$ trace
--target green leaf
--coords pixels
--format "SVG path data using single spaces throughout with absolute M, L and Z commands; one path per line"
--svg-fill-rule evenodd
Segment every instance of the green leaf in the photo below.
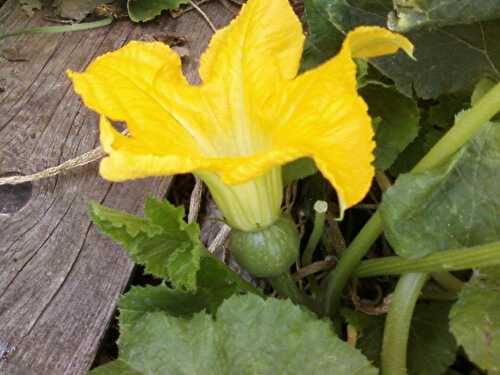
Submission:
M 301 158 L 287 164 L 283 167 L 282 171 L 283 185 L 286 186 L 297 180 L 310 176 L 318 172 L 318 170 L 313 160 L 309 158 Z
M 167 280 L 172 283 L 176 290 L 163 286 L 152 289 L 147 288 L 131 289 L 130 299 L 135 301 L 145 295 L 144 299 L 153 301 L 163 299 L 169 307 L 161 310 L 168 310 L 173 315 L 181 315 L 206 309 L 210 312 L 214 312 L 223 300 L 236 293 L 246 291 L 260 295 L 261 291 L 240 277 L 205 249 L 199 238 L 199 228 L 196 223 L 188 224 L 183 220 L 185 209 L 175 207 L 166 201 L 148 198 L 145 205 L 145 217 L 139 217 L 92 203 L 89 208 L 89 215 L 100 230 L 128 250 L 134 261 L 145 266 L 146 272 Z M 177 300 L 183 301 L 186 306 L 175 311 L 172 306 Z
M 204 290 L 199 290 L 195 293 L 186 292 L 172 289 L 163 284 L 155 286 L 149 285 L 145 287 L 133 287 L 125 294 L 121 297 L 119 305 L 120 317 L 120 326 L 122 334 L 127 331 L 141 319 L 146 313 L 163 311 L 174 317 L 185 317 L 201 311 L 210 306 L 210 295 Z
M 448 329 L 448 315 L 451 307 L 450 303 L 417 304 L 412 320 L 408 346 L 408 369 L 410 375 L 441 375 L 455 361 L 457 346 L 455 339 Z M 371 316 L 344 308 L 341 313 L 348 322 L 359 330 L 361 334 L 357 341 L 357 346 L 370 360 L 379 366 L 385 320 L 385 316 Z
M 457 344 L 449 329 L 449 321 L 448 317 L 451 306 L 451 303 L 433 303 L 431 304 L 421 304 L 417 306 L 412 321 L 412 325 L 408 348 L 409 352 L 408 357 L 408 365 L 411 374 L 441 375 L 455 360 L 457 348 Z
M 196 290 L 196 275 L 200 267 L 200 258 L 204 248 L 199 238 L 199 229 L 196 223 L 187 224 L 183 221 L 184 213 L 183 208 L 176 208 L 166 201 L 162 202 L 153 198 L 147 198 L 145 205 L 145 217 L 141 218 L 102 206 L 96 203 L 92 203 L 89 208 L 89 215 L 93 221 L 103 233 L 109 236 L 127 250 L 134 261 L 145 266 L 146 272 L 161 278 L 166 278 L 177 288 L 181 288 L 192 291 Z
M 189 292 L 173 289 L 163 284 L 155 286 L 133 287 L 121 298 L 119 306 L 120 314 L 120 326 L 123 332 L 135 324 L 147 313 L 151 312 L 162 311 L 174 317 L 190 317 L 195 313 L 205 310 L 209 313 L 214 314 L 223 301 L 235 294 L 248 291 L 261 295 L 260 291 L 254 288 L 229 269 L 221 262 L 212 256 L 208 255 L 201 258 L 201 266 L 197 276 L 197 288 L 195 292 Z
M 328 4 L 324 1 L 312 0 L 305 0 L 305 18 L 309 32 L 308 36 L 305 42 L 301 65 L 301 70 L 308 70 L 318 65 L 334 55 L 340 48 L 341 42 L 344 37 L 343 33 L 330 22 L 329 15 L 327 8 Z
M 405 35 L 415 44 L 415 62 L 403 53 L 370 60 L 381 72 L 394 81 L 398 90 L 411 97 L 414 91 L 421 98 L 436 98 L 443 94 L 471 91 L 475 83 L 485 76 L 489 76 L 498 80 L 500 76 L 500 50 L 496 42 L 500 33 L 500 22 L 492 21 L 471 24 L 450 26 L 412 31 Z M 392 0 L 308 0 L 305 5 L 308 25 L 316 25 L 311 29 L 307 45 L 312 47 L 306 50 L 305 58 L 309 67 L 318 64 L 337 53 L 345 33 L 361 25 L 376 25 L 384 27 L 389 23 L 387 16 L 393 9 Z
M 289 301 L 273 299 L 264 300 L 252 295 L 234 296 L 224 302 L 217 312 L 215 321 L 209 314 L 198 313 L 190 320 L 172 317 L 162 312 L 147 313 L 143 319 L 133 326 L 125 337 L 120 340 L 120 356 L 118 364 L 110 364 L 92 371 L 93 375 L 118 375 L 125 371 L 135 375 L 181 374 L 201 374 L 205 375 L 234 374 L 250 375 L 269 374 L 376 374 L 377 372 L 360 353 L 336 337 L 328 323 L 317 319 L 311 314 L 294 305 Z
M 380 85 L 369 85 L 361 88 L 360 93 L 368 104 L 369 112 L 372 117 L 382 119 L 375 126 L 376 135 L 375 136 L 376 145 L 375 156 L 375 164 L 376 168 L 383 171 L 390 167 L 394 162 L 398 156 L 417 136 L 419 129 L 419 120 L 420 116 L 418 107 L 413 100 L 404 96 L 392 88 L 385 87 Z
M 434 145 L 454 123 L 456 114 L 469 106 L 469 100 L 463 96 L 446 95 L 439 98 L 437 102 L 422 110 L 422 119 L 420 123 L 420 131 L 417 137 L 399 156 L 389 170 L 390 174 L 396 177 L 401 173 L 409 172 L 418 162 Z
M 402 173 L 409 172 L 443 135 L 444 131 L 428 127 L 422 127 L 420 132 L 416 139 L 408 146 L 405 149 L 399 156 L 390 168 L 389 171 L 392 176 L 396 177 Z
M 425 125 L 431 127 L 435 127 L 446 130 L 450 128 L 454 124 L 456 115 L 470 106 L 470 100 L 466 97 L 450 95 L 446 95 L 439 98 L 437 103 L 429 107 Z
M 484 370 L 498 371 L 500 367 L 500 267 L 479 270 L 460 292 L 458 300 L 450 312 L 450 327 L 458 342 L 465 350 L 469 358 Z
M 500 240 L 500 197 L 497 190 L 500 185 L 500 123 L 487 123 L 466 145 L 442 165 L 422 173 L 400 175 L 394 186 L 385 193 L 381 206 L 381 212 L 386 237 L 398 255 L 412 258 L 421 257 L 435 251 L 477 245 Z
M 384 324 L 385 322 L 385 316 L 381 315 L 369 315 L 356 311 L 348 309 L 342 309 L 341 313 L 347 323 L 355 327 L 359 334 L 359 336 L 356 342 L 356 347 L 360 349 L 363 354 L 378 367 L 380 367 L 380 356 L 382 345 Z
M 488 0 L 460 0 L 460 2 L 447 0 L 394 0 L 395 14 L 390 18 L 391 22 L 391 27 L 398 31 L 403 32 L 422 27 L 436 27 L 459 24 L 467 24 L 500 18 L 500 2 Z
M 162 11 L 169 10 L 174 10 L 178 9 L 181 5 L 189 3 L 189 0 L 127 0 L 127 7 L 129 16 L 132 21 L 137 22 L 142 22 L 151 20 L 160 15 Z

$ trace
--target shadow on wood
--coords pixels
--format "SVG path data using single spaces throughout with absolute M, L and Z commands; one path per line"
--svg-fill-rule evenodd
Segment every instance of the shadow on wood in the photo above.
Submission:
M 163 196 L 168 189 L 170 178 L 140 180 L 122 184 L 110 184 L 98 177 L 95 164 L 63 175 L 15 188 L 5 188 L 0 191 L 0 252 L 0 343 L 17 347 L 0 365 L 0 374 L 72 375 L 86 373 L 92 363 L 100 341 L 116 306 L 119 295 L 126 285 L 132 270 L 132 264 L 117 246 L 97 232 L 87 218 L 86 211 L 89 200 L 95 200 L 108 206 L 132 212 L 140 212 L 145 195 Z M 76 33 L 24 35 L 7 40 L 4 47 L 15 47 L 28 61 L 12 62 L 0 61 L 0 175 L 10 172 L 32 173 L 60 163 L 94 148 L 98 141 L 97 116 L 82 105 L 65 74 L 66 68 L 81 71 L 98 55 L 118 48 L 131 39 L 150 39 L 155 33 L 169 31 L 188 37 L 191 59 L 185 70 L 191 81 L 195 79 L 195 59 L 206 46 L 211 30 L 197 13 L 189 12 L 174 20 L 166 16 L 148 25 L 135 25 L 127 21 L 117 22 L 105 28 Z M 11 31 L 48 24 L 43 18 L 46 13 L 40 12 L 30 19 L 20 10 L 16 0 L 8 0 L 0 10 L 0 21 L 3 31 Z M 227 23 L 232 15 L 218 3 L 209 3 L 204 8 L 218 28 Z

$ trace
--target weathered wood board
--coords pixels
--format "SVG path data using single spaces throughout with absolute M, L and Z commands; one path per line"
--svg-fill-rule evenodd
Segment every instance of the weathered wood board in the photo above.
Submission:
M 30 189 L 0 187 L 0 345 L 13 344 L 18 349 L 0 364 L 0 374 L 72 375 L 86 373 L 92 363 L 101 338 L 115 309 L 119 295 L 127 283 L 133 267 L 126 256 L 114 243 L 99 234 L 85 215 L 89 200 L 96 200 L 108 206 L 139 213 L 145 195 L 164 196 L 170 179 L 149 179 L 120 184 L 111 184 L 98 177 L 95 164 L 63 175 L 35 182 Z M 100 29 L 75 33 L 24 35 L 9 39 L 2 47 L 17 48 L 20 56 L 26 57 L 28 61 L 10 62 L 0 58 L 0 175 L 11 172 L 33 173 L 81 154 L 95 147 L 98 141 L 97 116 L 84 107 L 73 91 L 65 74 L 66 69 L 82 70 L 93 58 L 107 51 L 117 49 L 129 40 L 146 38 L 160 32 L 172 32 L 188 37 L 191 57 L 185 70 L 192 81 L 195 76 L 196 58 L 205 47 L 212 32 L 197 12 L 189 12 L 176 19 L 166 16 L 145 26 L 122 21 Z M 0 24 L 3 30 L 10 31 L 48 24 L 44 19 L 48 11 L 38 12 L 31 20 L 18 8 L 16 0 L 8 0 L 0 10 Z M 216 1 L 202 6 L 218 28 L 227 23 L 233 15 Z M 21 208 L 12 203 L 13 198 L 27 201 Z

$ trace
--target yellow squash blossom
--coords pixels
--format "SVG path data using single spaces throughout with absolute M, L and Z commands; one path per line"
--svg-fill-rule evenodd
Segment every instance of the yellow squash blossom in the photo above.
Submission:
M 280 215 L 282 196 L 281 166 L 300 157 L 311 157 L 321 172 L 336 189 L 342 210 L 360 201 L 368 191 L 374 172 L 372 164 L 374 145 L 371 120 L 367 113 L 367 106 L 356 90 L 356 66 L 352 58 L 365 58 L 394 53 L 400 48 L 411 54 L 413 45 L 403 37 L 378 27 L 359 27 L 348 34 L 338 55 L 315 69 L 298 75 L 304 37 L 300 22 L 287 0 L 249 0 L 231 24 L 215 33 L 208 48 L 201 58 L 199 72 L 202 81 L 201 85 L 190 85 L 182 74 L 180 57 L 167 46 L 158 42 L 131 42 L 122 48 L 97 58 L 83 73 L 69 72 L 76 91 L 83 99 L 86 105 L 100 114 L 101 143 L 108 156 L 101 161 L 100 172 L 105 179 L 116 181 L 152 176 L 192 172 L 202 178 L 231 226 L 244 231 L 252 231 L 272 224 Z M 111 121 L 126 121 L 130 136 L 121 135 L 112 125 Z

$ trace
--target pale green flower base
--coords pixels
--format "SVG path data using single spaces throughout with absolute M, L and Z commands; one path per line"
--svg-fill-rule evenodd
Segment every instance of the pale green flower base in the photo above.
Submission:
M 196 175 L 200 177 L 208 187 L 213 198 L 224 215 L 226 222 L 233 228 L 243 231 L 257 231 L 271 225 L 280 217 L 281 211 L 281 205 L 283 197 L 283 187 L 281 171 L 281 167 L 277 167 L 263 175 L 245 183 L 237 185 L 227 185 L 215 173 L 201 172 L 196 172 Z

